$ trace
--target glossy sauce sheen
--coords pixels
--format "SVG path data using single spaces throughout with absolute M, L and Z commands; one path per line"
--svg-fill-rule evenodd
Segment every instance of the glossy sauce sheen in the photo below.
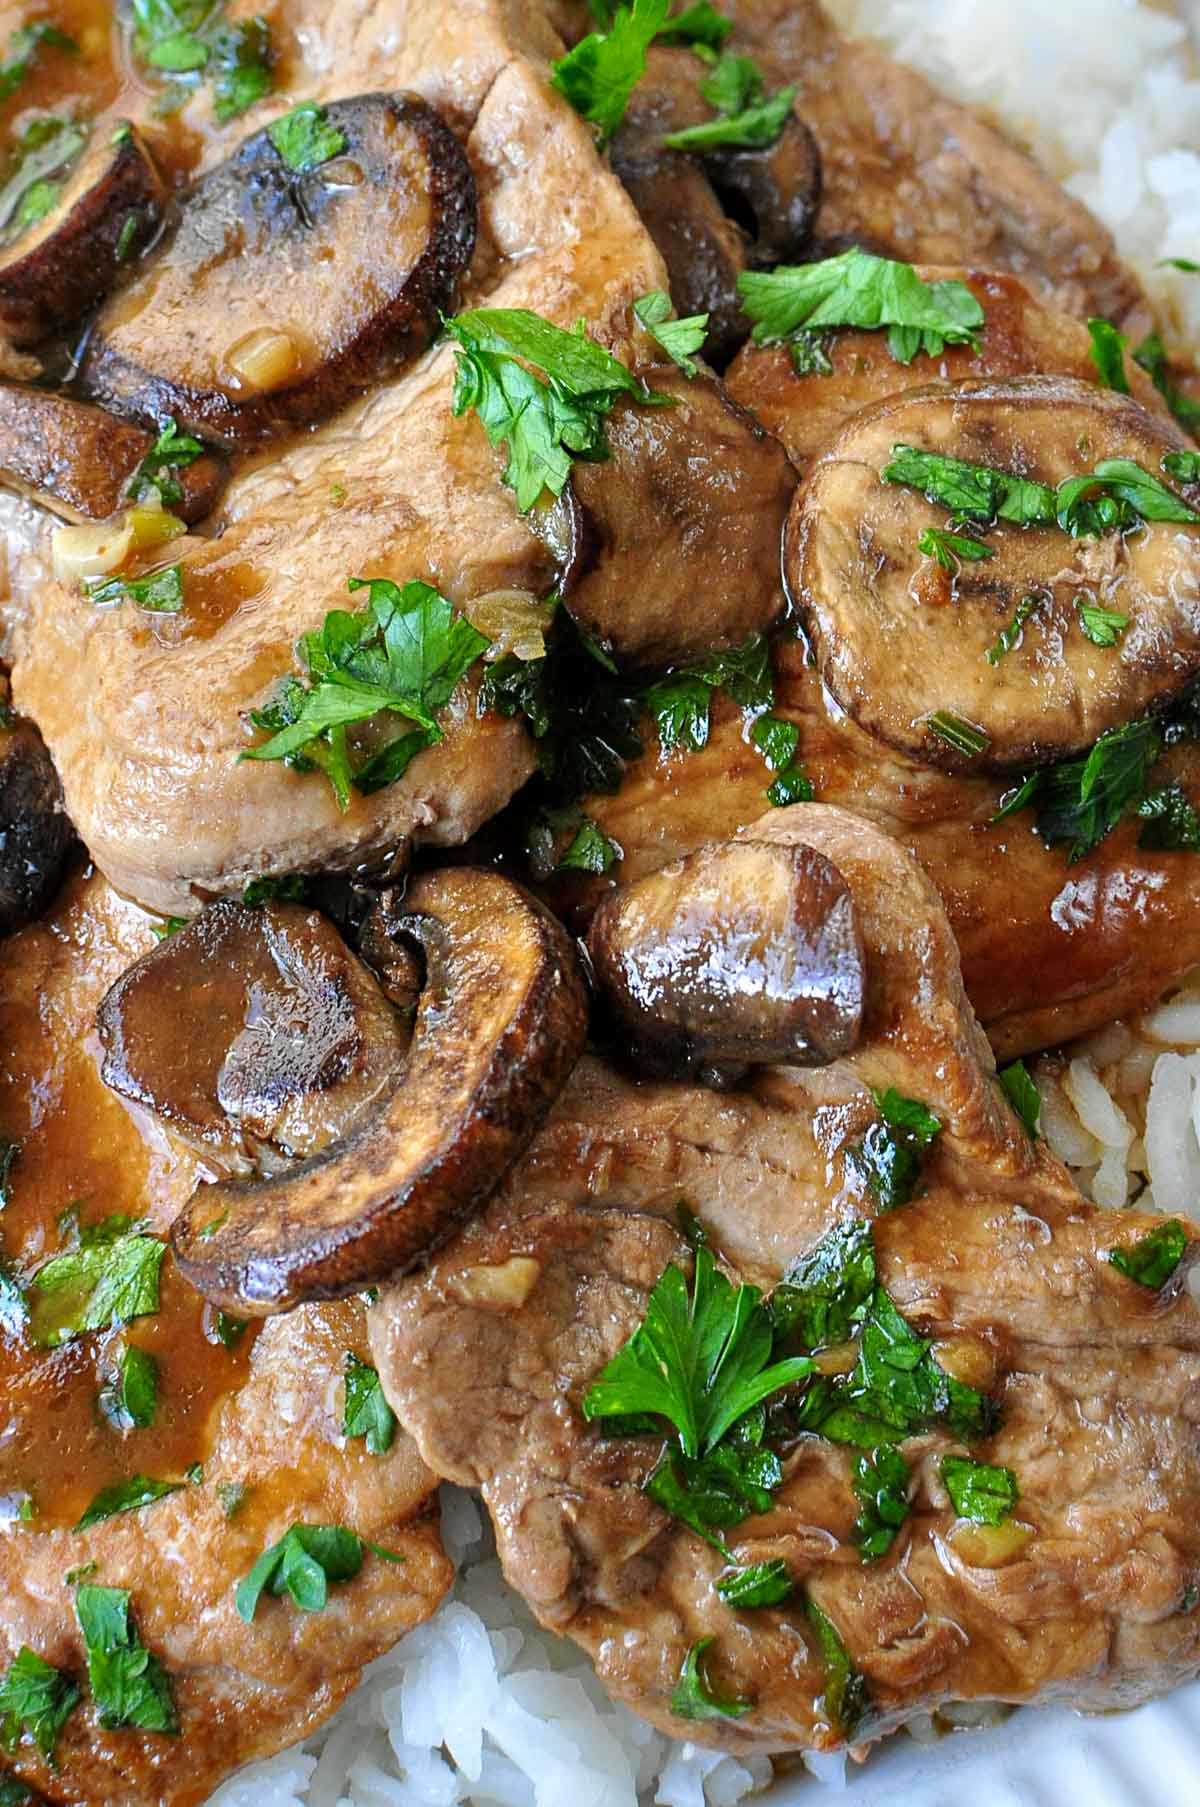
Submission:
M 2 1218 L 4 1253 L 21 1281 L 64 1248 L 56 1219 L 73 1206 L 84 1226 L 120 1212 L 163 1232 L 201 1174 L 198 1162 L 171 1149 L 151 1127 L 144 1129 L 99 1079 L 100 1048 L 93 1021 L 95 1006 L 110 982 L 155 942 L 150 918 L 95 878 L 75 877 L 48 918 L 0 944 L 0 1134 L 20 1145 Z M 55 1351 L 36 1351 L 21 1328 L 0 1320 L 0 1519 L 20 1517 L 22 1500 L 33 1498 L 31 1529 L 73 1524 L 100 1490 L 138 1474 L 182 1482 L 193 1464 L 204 1461 L 210 1424 L 221 1401 L 245 1380 L 254 1327 L 242 1331 L 231 1350 L 222 1345 L 212 1313 L 166 1256 L 161 1271 L 160 1310 L 126 1327 L 80 1338 Z M 109 1424 L 97 1406 L 98 1392 L 126 1343 L 150 1352 L 158 1361 L 158 1410 L 152 1427 L 121 1433 Z

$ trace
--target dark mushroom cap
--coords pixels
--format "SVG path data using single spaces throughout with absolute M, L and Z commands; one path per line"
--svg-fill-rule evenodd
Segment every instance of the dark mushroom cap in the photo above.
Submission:
M 391 930 L 416 942 L 424 956 L 425 975 L 408 1056 L 375 1107 L 322 1153 L 270 1178 L 232 1180 L 199 1189 L 172 1228 L 172 1242 L 181 1270 L 212 1302 L 242 1314 L 265 1315 L 310 1299 L 350 1295 L 418 1262 L 478 1209 L 535 1133 L 583 1048 L 587 1019 L 586 990 L 578 957 L 562 926 L 520 887 L 491 873 L 460 867 L 423 876 L 414 883 Z
M 748 840 L 710 845 L 610 895 L 598 909 L 587 939 L 599 990 L 628 1054 L 639 1067 L 659 1075 L 729 1077 L 754 1064 L 822 1065 L 847 1054 L 856 1046 L 861 1026 L 865 979 L 863 944 L 851 892 L 837 868 L 817 849 Z
M 957 769 L 964 760 L 927 727 L 932 713 L 950 710 L 989 736 L 977 767 L 1002 772 L 1080 753 L 1105 732 L 1164 704 L 1200 672 L 1200 526 L 1148 522 L 1137 533 L 1075 539 L 1056 526 L 1024 527 L 1000 523 L 982 534 L 995 556 L 948 571 L 917 548 L 926 528 L 947 528 L 950 513 L 915 489 L 882 482 L 880 474 L 899 444 L 1014 473 L 1048 485 L 1089 472 L 1103 459 L 1130 459 L 1161 480 L 1162 456 L 1188 444 L 1176 428 L 1129 397 L 1063 376 L 990 382 L 933 385 L 891 397 L 853 417 L 814 464 L 790 514 L 785 543 L 785 579 L 812 641 L 822 678 L 840 707 L 877 737 L 931 764 Z M 1116 646 L 1095 646 L 1080 629 L 1080 603 L 1095 603 L 1128 619 Z M 994 663 L 986 655 L 1027 596 L 1035 599 L 1019 644 Z
M 153 433 L 115 418 L 104 410 L 71 397 L 17 383 L 0 381 L 0 480 L 33 492 L 35 498 L 66 518 L 108 519 L 122 507 L 129 481 L 156 441 Z M 171 511 L 190 523 L 200 519 L 214 507 L 227 473 L 223 458 L 207 452 L 176 472 L 181 498 L 171 504 Z
M 10 711 L 8 679 L 0 672 L 0 936 L 10 934 L 36 918 L 58 887 L 75 834 L 64 808 L 60 784 L 52 760 L 34 724 Z
M 475 183 L 463 148 L 436 110 L 415 96 L 375 94 L 339 101 L 323 109 L 324 121 L 346 139 L 340 154 L 304 174 L 289 168 L 263 129 L 183 196 L 162 238 L 129 286 L 100 311 L 81 373 L 86 392 L 115 412 L 149 422 L 170 415 L 187 428 L 229 446 L 248 445 L 327 415 L 427 346 L 474 252 L 476 220 Z
M 0 327 L 14 344 L 31 344 L 76 321 L 109 291 L 122 268 L 143 249 L 157 228 L 165 197 L 165 187 L 136 128 L 124 121 L 92 137 L 65 183 L 56 204 L 44 218 L 15 236 L 0 251 Z
M 718 379 L 703 372 L 691 381 L 672 366 L 652 366 L 637 372 L 652 389 L 675 397 L 674 407 L 647 407 L 622 400 L 606 423 L 613 457 L 599 464 L 577 463 L 571 481 L 587 522 L 590 562 L 563 601 L 578 624 L 629 662 L 646 665 L 678 661 L 737 644 L 770 626 L 784 608 L 778 559 L 781 531 L 796 484 L 795 474 L 779 444 L 730 397 Z

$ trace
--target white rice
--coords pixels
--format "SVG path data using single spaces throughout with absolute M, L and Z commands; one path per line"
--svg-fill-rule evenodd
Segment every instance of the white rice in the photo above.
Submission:
M 248 1768 L 217 1791 L 208 1807 L 587 1807 L 732 1807 L 771 1782 L 766 1759 L 741 1762 L 660 1736 L 606 1696 L 578 1649 L 538 1628 L 521 1600 L 503 1583 L 483 1511 L 467 1493 L 443 1487 L 444 1538 L 460 1572 L 453 1593 L 432 1618 L 376 1663 L 330 1725 L 305 1745 Z M 1194 80 L 1185 24 L 1138 0 L 899 0 L 826 0 L 832 14 L 852 30 L 878 37 L 952 93 L 990 113 L 1107 223 L 1151 292 L 1178 346 L 1200 346 L 1200 280 L 1158 267 L 1166 256 L 1200 257 L 1200 129 L 1200 80 Z M 1128 1025 L 1115 1025 L 1036 1067 L 1046 1138 L 1097 1203 L 1200 1216 L 1200 970 L 1156 1009 Z M 844 1758 L 811 1758 L 812 1790 L 843 1786 Z M 1200 0 L 1182 0 L 1182 10 L 1200 31 Z

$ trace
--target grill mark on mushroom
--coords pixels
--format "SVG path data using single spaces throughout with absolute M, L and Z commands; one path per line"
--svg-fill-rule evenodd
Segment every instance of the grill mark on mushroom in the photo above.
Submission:
M 172 1246 L 185 1276 L 215 1303 L 243 1315 L 268 1315 L 308 1299 L 346 1296 L 417 1263 L 478 1209 L 537 1130 L 581 1051 L 586 1031 L 586 990 L 577 956 L 559 923 L 518 886 L 491 873 L 461 867 L 417 879 L 390 930 L 419 944 L 427 967 L 408 1055 L 378 1104 L 337 1141 L 313 1158 L 269 1179 L 235 1179 L 199 1189 L 172 1228 Z
M 80 375 L 86 392 L 116 412 L 150 423 L 165 415 L 227 446 L 247 446 L 320 419 L 426 348 L 471 259 L 477 229 L 474 178 L 461 145 L 436 110 L 415 96 L 376 94 L 335 102 L 324 109 L 325 122 L 345 136 L 345 148 L 334 161 L 301 175 L 289 169 L 264 131 L 255 134 L 181 198 L 162 238 L 132 284 L 100 311 Z
M 862 938 L 851 893 L 836 866 L 819 850 L 805 846 L 776 846 L 750 840 L 709 846 L 609 896 L 594 916 L 587 940 L 597 982 L 623 1041 L 639 1068 L 660 1077 L 703 1077 L 726 1084 L 752 1066 L 785 1062 L 806 1066 L 823 1065 L 852 1051 L 861 1028 L 865 980 Z

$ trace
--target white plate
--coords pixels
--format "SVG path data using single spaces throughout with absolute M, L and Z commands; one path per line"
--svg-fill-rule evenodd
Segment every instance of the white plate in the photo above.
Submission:
M 1197 1807 L 1200 1802 L 1200 1686 L 1197 1682 L 1134 1712 L 1086 1718 L 1060 1710 L 1024 1709 L 997 1729 L 951 1734 L 932 1747 L 920 1746 L 901 1733 L 860 1768 L 850 1767 L 845 1792 L 816 1787 L 805 1777 L 783 1781 L 763 1799 L 763 1807 L 841 1807 L 1001 1807 Z

